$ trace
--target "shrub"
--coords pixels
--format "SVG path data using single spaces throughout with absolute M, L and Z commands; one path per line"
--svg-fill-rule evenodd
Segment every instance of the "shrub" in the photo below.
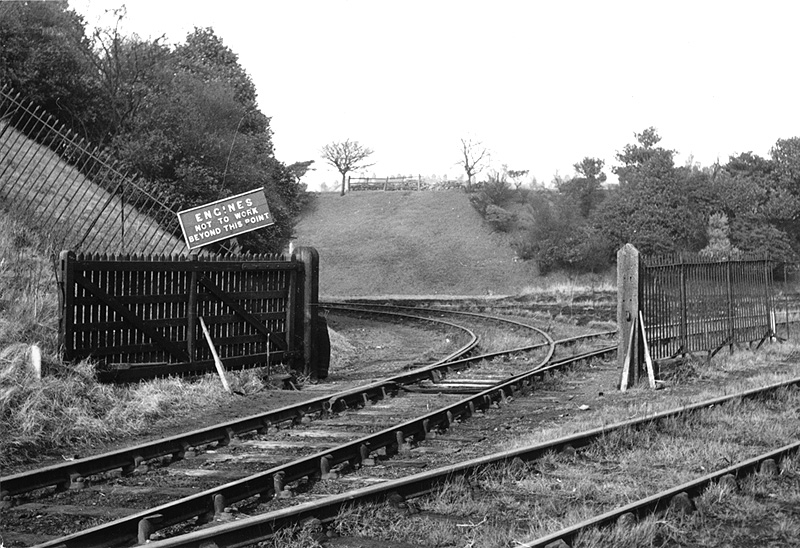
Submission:
M 486 208 L 485 213 L 485 218 L 490 225 L 496 230 L 503 232 L 507 232 L 511 229 L 515 219 L 514 215 L 501 207 L 490 203 Z

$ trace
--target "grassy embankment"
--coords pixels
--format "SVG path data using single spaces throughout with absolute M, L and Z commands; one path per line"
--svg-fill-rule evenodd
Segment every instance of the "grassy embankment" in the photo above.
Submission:
M 12 216 L 23 208 L 27 209 L 23 221 L 36 223 L 36 228 L 51 240 L 61 241 L 64 234 L 76 227 L 87 228 L 94 223 L 97 247 L 103 251 L 121 236 L 122 231 L 120 199 L 93 183 L 78 170 L 62 162 L 55 152 L 24 137 L 17 131 L 0 121 L 0 161 L 2 165 L 3 176 L 0 180 L 0 200 L 13 206 L 9 212 Z M 128 207 L 125 212 L 125 238 L 128 243 L 127 251 L 139 253 L 171 253 L 173 249 L 182 247 L 180 241 L 165 233 L 148 217 Z M 72 234 L 72 239 L 80 239 L 83 234 Z M 159 242 L 159 248 L 153 248 L 153 242 Z
M 191 410 L 203 406 L 210 408 L 233 397 L 221 390 L 219 380 L 210 374 L 192 382 L 173 378 L 122 386 L 105 385 L 95 382 L 93 365 L 89 362 L 66 365 L 59 358 L 58 337 L 58 298 L 52 263 L 42 251 L 42 245 L 37 236 L 17 222 L 0 213 L 0 221 L 6 229 L 0 233 L 0 433 L 0 475 L 9 467 L 49 454 L 84 452 L 96 445 L 143 433 L 158 423 L 185 420 Z M 234 389 L 247 394 L 264 389 L 266 383 L 255 370 L 231 374 L 229 379 Z M 31 366 L 31 344 L 41 348 L 43 376 L 39 380 Z
M 509 237 L 493 231 L 469 202 L 468 195 L 459 190 L 423 192 L 401 191 L 388 192 L 376 191 L 353 192 L 344 196 L 334 193 L 319 193 L 302 216 L 296 228 L 296 244 L 315 247 L 320 253 L 320 292 L 323 297 L 382 295 L 456 296 L 463 295 L 514 295 L 556 286 L 563 291 L 576 283 L 563 276 L 539 277 L 536 266 L 531 262 L 516 261 Z M 601 280 L 596 278 L 590 281 L 596 284 Z
M 0 332 L 0 474 L 5 475 L 10 467 L 48 455 L 90 451 L 99 444 L 143 433 L 156 425 L 185 419 L 188 410 L 205 406 L 211 408 L 231 397 L 219 389 L 219 379 L 207 375 L 196 382 L 168 379 L 121 387 L 98 384 L 94 378 L 94 366 L 88 362 L 66 365 L 60 361 L 58 343 L 58 297 L 52 258 L 60 249 L 53 249 L 53 238 L 63 231 L 56 219 L 63 218 L 80 225 L 97 204 L 107 202 L 109 195 L 72 168 L 63 164 L 53 152 L 24 138 L 9 128 L 0 126 L 0 158 L 3 162 L 4 176 L 0 183 L 0 197 L 7 206 L 9 196 L 28 195 L 34 215 L 23 216 L 18 213 L 22 206 L 18 203 L 8 211 L 0 210 Z M 138 248 L 131 251 L 160 253 L 174 247 L 149 218 L 128 211 L 127 235 L 131 241 L 162 241 L 167 246 L 160 249 Z M 247 394 L 264 389 L 264 381 L 255 370 L 231 375 L 230 381 L 236 390 Z M 95 226 L 105 236 L 114 236 L 119 229 L 117 216 L 107 212 Z M 32 344 L 41 348 L 43 376 L 40 380 L 32 369 L 30 356 Z

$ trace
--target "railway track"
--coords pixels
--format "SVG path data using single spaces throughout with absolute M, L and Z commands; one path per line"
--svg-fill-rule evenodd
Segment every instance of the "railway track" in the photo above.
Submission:
M 453 421 L 467 418 L 463 408 L 452 415 L 464 393 L 479 393 L 519 372 L 519 363 L 496 361 L 505 351 L 479 357 L 457 359 L 453 354 L 434 364 L 353 389 L 316 398 L 297 405 L 125 450 L 1 479 L 6 503 L 18 503 L 5 511 L 41 516 L 48 512 L 47 504 L 25 500 L 22 494 L 57 486 L 58 504 L 49 504 L 61 511 L 76 511 L 78 528 L 89 526 L 89 530 L 58 538 L 42 546 L 109 546 L 115 537 L 118 545 L 148 538 L 151 534 L 188 522 L 210 521 L 232 505 L 268 501 L 274 506 L 287 502 L 291 493 L 310 478 L 335 476 L 354 463 L 368 463 L 375 458 L 383 460 L 405 450 L 405 441 L 446 429 Z M 155 502 L 190 492 L 198 493 L 158 505 L 154 511 L 139 512 L 122 504 L 138 490 Z M 168 486 L 157 489 L 136 487 L 144 477 L 154 477 L 163 482 L 168 475 L 188 475 L 193 479 L 189 484 Z M 552 345 L 547 335 L 538 330 L 540 342 L 513 349 L 510 353 L 539 352 L 541 364 L 552 355 Z M 465 410 L 473 410 L 500 402 L 511 387 L 485 394 Z M 103 508 L 85 520 L 79 508 Z M 470 366 L 471 378 L 455 380 L 456 374 Z M 240 479 L 218 486 L 221 480 L 229 479 L 233 468 Z M 337 430 L 336 419 L 346 418 L 346 431 Z M 474 351 L 474 337 L 461 351 Z M 473 364 L 496 360 L 483 370 Z M 515 329 L 536 330 L 515 321 Z M 114 523 L 101 524 L 110 517 L 119 517 Z M 267 470 L 246 476 L 247 470 Z M 427 412 L 408 421 L 423 408 Z M 430 391 L 438 386 L 434 399 Z M 493 317 L 492 322 L 504 321 Z
M 246 546 L 267 540 L 283 529 L 303 523 L 315 523 L 316 527 L 333 529 L 336 521 L 343 511 L 358 505 L 377 503 L 413 508 L 412 499 L 429 495 L 440 487 L 463 478 L 479 476 L 492 466 L 506 465 L 507 469 L 496 476 L 513 474 L 515 469 L 520 477 L 541 476 L 530 464 L 555 453 L 574 466 L 579 466 L 597 457 L 591 454 L 582 461 L 582 455 L 590 453 L 594 445 L 607 441 L 610 436 L 632 431 L 645 432 L 644 439 L 653 444 L 653 429 L 664 428 L 667 436 L 686 427 L 679 421 L 693 418 L 705 423 L 722 420 L 724 429 L 726 418 L 742 413 L 737 405 L 744 401 L 767 399 L 782 391 L 789 392 L 788 397 L 779 401 L 778 410 L 796 408 L 800 395 L 797 390 L 800 378 L 684 406 L 637 419 L 625 421 L 543 443 L 521 447 L 378 483 L 320 499 L 211 527 L 184 535 L 151 543 L 152 548 L 225 547 Z M 681 501 L 698 495 L 704 489 L 718 481 L 734 485 L 746 475 L 756 472 L 774 473 L 775 463 L 797 452 L 800 446 L 797 440 L 758 453 L 755 444 L 747 450 L 755 455 L 696 478 L 665 489 L 634 502 L 623 505 L 571 526 L 527 541 L 514 540 L 514 545 L 528 548 L 567 547 L 589 529 L 620 523 L 629 523 L 649 513 L 676 507 L 675 500 Z M 552 495 L 528 492 L 518 493 L 523 498 L 542 497 L 549 499 Z M 408 510 L 398 510 L 397 519 L 407 519 Z M 554 482 L 561 483 L 557 471 L 550 471 Z M 478 481 L 468 483 L 473 491 L 479 489 Z M 486 497 L 498 497 L 496 492 L 486 491 Z M 507 500 L 516 494 L 505 492 L 503 496 Z M 566 493 L 565 502 L 575 499 Z M 614 546 L 613 541 L 603 545 Z M 548 517 L 534 516 L 540 520 Z

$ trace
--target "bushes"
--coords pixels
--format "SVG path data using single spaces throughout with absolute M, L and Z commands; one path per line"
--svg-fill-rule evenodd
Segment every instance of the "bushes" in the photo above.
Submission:
M 508 232 L 511 228 L 515 220 L 515 216 L 513 214 L 498 206 L 490 203 L 486 208 L 485 217 L 486 221 L 496 230 L 503 232 Z

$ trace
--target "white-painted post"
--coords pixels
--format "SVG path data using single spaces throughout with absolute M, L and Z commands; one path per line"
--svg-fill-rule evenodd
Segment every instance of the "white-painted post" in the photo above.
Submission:
M 32 345 L 30 349 L 31 364 L 34 374 L 37 379 L 42 379 L 41 351 L 37 345 Z
M 202 317 L 199 317 L 199 322 L 212 354 L 218 374 L 225 390 L 230 394 L 232 392 L 225 375 L 225 371 L 221 360 L 218 355 L 206 325 Z

